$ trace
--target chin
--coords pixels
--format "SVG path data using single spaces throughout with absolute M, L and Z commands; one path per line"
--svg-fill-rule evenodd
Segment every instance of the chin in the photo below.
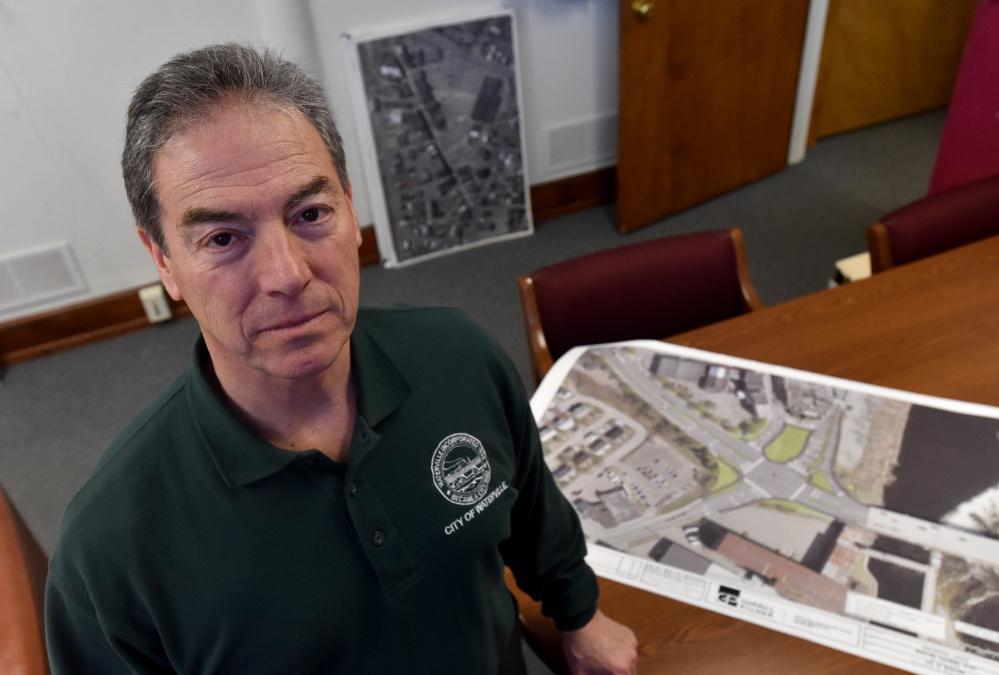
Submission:
M 298 379 L 312 377 L 320 374 L 327 370 L 336 362 L 337 354 L 331 354 L 324 350 L 308 350 L 308 353 L 290 354 L 285 354 L 278 358 L 268 359 L 260 365 L 260 369 L 275 376 L 287 379 Z
M 269 364 L 262 369 L 274 376 L 290 380 L 308 378 L 319 375 L 328 369 L 332 364 L 332 362 L 320 361 L 296 361 L 283 363 Z

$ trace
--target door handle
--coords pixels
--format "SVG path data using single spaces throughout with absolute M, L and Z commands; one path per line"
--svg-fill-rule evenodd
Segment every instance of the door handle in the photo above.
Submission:
M 655 7 L 654 3 L 647 0 L 634 0 L 631 5 L 631 9 L 638 19 L 645 20 L 651 18 Z

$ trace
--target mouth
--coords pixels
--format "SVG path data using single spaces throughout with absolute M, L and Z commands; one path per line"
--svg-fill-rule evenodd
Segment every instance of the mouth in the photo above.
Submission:
M 286 317 L 261 329 L 259 333 L 272 333 L 289 332 L 304 327 L 308 327 L 312 324 L 317 322 L 321 316 L 325 314 L 325 311 L 295 315 L 290 317 Z

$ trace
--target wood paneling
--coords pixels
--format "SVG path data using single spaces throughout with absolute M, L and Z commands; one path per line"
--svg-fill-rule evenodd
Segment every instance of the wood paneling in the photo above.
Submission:
M 625 233 L 775 172 L 786 167 L 809 0 L 657 0 L 652 14 L 642 19 L 632 10 L 632 0 L 621 0 L 618 180 L 618 228 Z
M 812 140 L 833 134 L 945 106 L 950 99 L 978 0 L 830 0 L 810 134 Z

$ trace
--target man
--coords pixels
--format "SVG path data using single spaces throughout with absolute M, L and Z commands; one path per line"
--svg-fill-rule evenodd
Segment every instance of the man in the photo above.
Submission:
M 119 435 L 67 511 L 51 562 L 46 604 L 48 646 L 54 673 L 486 673 L 523 671 L 512 601 L 504 586 L 503 567 L 508 564 L 525 590 L 538 597 L 564 634 L 567 656 L 576 673 L 634 671 L 635 636 L 597 611 L 595 578 L 582 560 L 585 547 L 578 521 L 546 470 L 530 410 L 516 374 L 496 344 L 456 311 L 414 309 L 358 310 L 360 236 L 339 138 L 321 89 L 292 64 L 238 45 L 220 45 L 177 56 L 138 87 L 129 110 L 122 170 L 140 235 L 171 297 L 185 300 L 202 328 L 191 367 Z

